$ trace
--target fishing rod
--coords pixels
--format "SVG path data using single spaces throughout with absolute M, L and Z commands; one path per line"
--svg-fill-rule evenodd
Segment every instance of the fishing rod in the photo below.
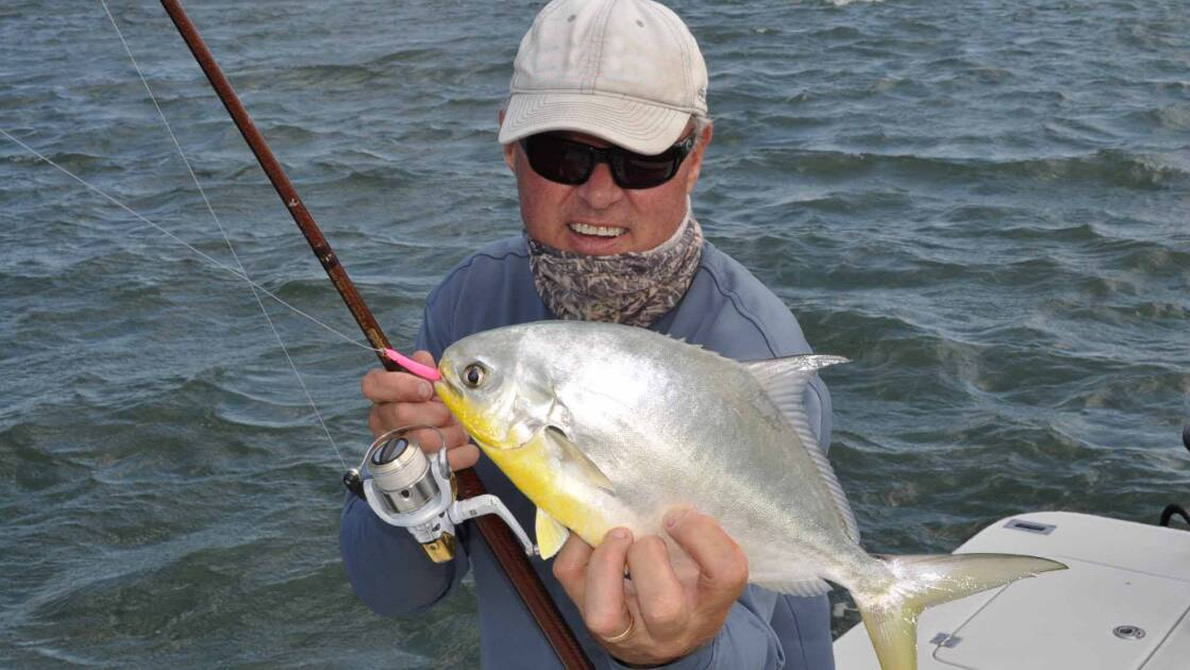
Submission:
M 192 22 L 177 0 L 161 0 L 163 6 L 308 243 L 386 370 L 408 371 L 430 377 L 436 372 L 396 353 L 282 168 L 253 122 Z M 499 500 L 487 494 L 477 474 L 471 469 L 457 471 L 447 479 L 450 467 L 446 464 L 445 449 L 440 449 L 435 467 L 424 467 L 420 479 L 430 488 L 418 489 L 416 481 L 405 482 L 407 490 L 441 496 L 456 492 L 462 503 L 473 500 L 477 503 L 448 518 L 452 522 L 472 520 L 565 668 L 587 669 L 593 666 L 521 548 L 527 540 L 511 515 L 492 508 Z M 421 454 L 421 450 L 402 436 L 389 433 L 377 439 L 364 457 L 377 471 L 403 464 Z M 430 558 L 440 563 L 453 557 L 453 538 L 431 519 L 427 529 L 439 535 L 422 544 Z M 343 480 L 356 494 L 364 496 L 363 486 L 374 481 L 360 481 L 358 472 L 349 471 Z M 510 527 L 493 517 L 492 513 L 512 522 Z M 519 542 L 509 528 L 514 526 L 521 534 Z M 369 500 L 374 510 L 383 511 Z

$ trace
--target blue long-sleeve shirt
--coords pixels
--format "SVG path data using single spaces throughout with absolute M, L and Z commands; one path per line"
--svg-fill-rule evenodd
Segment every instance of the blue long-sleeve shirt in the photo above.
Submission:
M 558 659 L 484 542 L 467 523 L 458 528 L 456 559 L 446 564 L 433 564 L 407 531 L 382 523 L 362 500 L 350 495 L 342 515 L 340 542 L 348 577 L 357 595 L 373 610 L 384 615 L 412 615 L 432 606 L 458 585 L 469 569 L 473 571 L 479 604 L 482 665 L 491 668 L 559 668 Z M 745 268 L 708 242 L 704 246 L 699 269 L 687 294 L 652 329 L 743 361 L 806 353 L 811 350 L 789 309 Z M 734 606 L 715 640 L 663 668 L 675 670 L 777 668 L 796 670 L 833 670 L 829 609 L 826 596 L 807 598 L 781 595 L 750 584 Z M 470 334 L 501 326 L 553 318 L 533 286 L 524 238 L 518 237 L 495 242 L 462 261 L 428 297 L 416 347 L 430 351 L 437 360 L 448 345 Z M 534 567 L 597 668 L 622 668 L 587 632 L 579 612 L 555 578 L 549 561 L 533 560 Z M 481 458 L 476 468 L 489 493 L 499 496 L 525 529 L 533 526 L 535 508 L 487 458 Z M 821 380 L 814 379 L 804 397 L 809 417 L 825 452 L 831 437 L 830 396 Z

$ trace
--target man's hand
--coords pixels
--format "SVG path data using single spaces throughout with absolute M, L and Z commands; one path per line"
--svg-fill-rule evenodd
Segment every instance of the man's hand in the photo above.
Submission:
M 479 457 L 479 449 L 470 443 L 464 429 L 441 401 L 434 396 L 432 383 L 411 374 L 374 369 L 366 374 L 361 383 L 362 394 L 374 403 L 369 416 L 369 427 L 376 437 L 390 430 L 404 426 L 421 425 L 437 427 L 441 432 L 441 439 L 437 431 L 426 429 L 416 431 L 411 435 L 427 453 L 432 453 L 445 446 L 448 450 L 448 461 L 454 471 L 474 466 Z M 417 351 L 411 357 L 418 362 L 434 367 L 436 363 L 427 351 Z
M 680 509 L 669 512 L 664 523 L 670 536 L 692 557 L 694 565 L 675 569 L 663 539 L 650 535 L 635 540 L 626 528 L 612 529 L 596 549 L 573 534 L 556 557 L 553 572 L 580 610 L 588 628 L 613 657 L 630 664 L 659 666 L 686 655 L 716 637 L 729 611 L 746 586 L 748 575 L 747 558 L 713 518 L 689 509 Z M 632 579 L 625 579 L 626 569 Z

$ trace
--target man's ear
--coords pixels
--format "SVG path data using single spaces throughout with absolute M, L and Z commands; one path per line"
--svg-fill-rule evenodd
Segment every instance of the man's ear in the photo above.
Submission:
M 516 174 L 515 159 L 515 142 L 503 145 L 502 146 L 505 162 L 514 175 Z M 498 126 L 502 127 L 504 116 L 505 118 L 505 110 L 501 109 L 498 114 Z
M 686 189 L 688 195 L 692 193 L 699 178 L 703 159 L 705 152 L 711 141 L 713 134 L 713 123 L 707 123 L 706 127 L 704 128 L 694 151 L 686 160 L 689 164 L 688 171 L 686 177 Z

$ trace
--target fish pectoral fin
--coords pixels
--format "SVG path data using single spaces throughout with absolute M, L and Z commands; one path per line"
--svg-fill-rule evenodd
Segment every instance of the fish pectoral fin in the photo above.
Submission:
M 513 448 L 519 448 L 524 446 L 530 442 L 540 429 L 541 425 L 537 421 L 527 418 L 514 424 L 509 427 L 505 441 L 508 445 L 514 445 Z
M 604 472 L 585 454 L 558 428 L 551 426 L 544 431 L 544 437 L 551 443 L 553 450 L 558 456 L 563 466 L 572 468 L 580 479 L 596 487 L 614 493 L 614 486 Z
M 539 507 L 536 512 L 535 527 L 535 533 L 540 555 L 543 559 L 551 558 L 558 552 L 569 536 L 569 530 Z

